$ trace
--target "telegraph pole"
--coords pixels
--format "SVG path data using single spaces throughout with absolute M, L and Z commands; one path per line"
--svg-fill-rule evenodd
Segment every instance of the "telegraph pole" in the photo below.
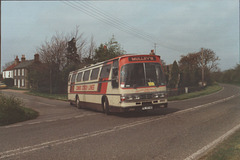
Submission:
M 201 48 L 202 60 L 202 88 L 204 84 L 204 61 L 203 52 L 203 48 Z
M 156 45 L 158 44 L 154 43 L 154 51 L 156 55 Z
M 1 15 L 2 17 L 1 12 L 1 0 L 0 1 L 0 74 L 1 72 Z

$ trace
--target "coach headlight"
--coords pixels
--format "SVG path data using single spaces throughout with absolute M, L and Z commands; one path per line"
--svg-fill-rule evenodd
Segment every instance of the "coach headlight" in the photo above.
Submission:
M 159 94 L 157 93 L 155 93 L 151 96 L 156 99 L 159 98 Z
M 164 98 L 165 96 L 165 94 L 163 93 L 161 93 L 159 94 L 160 98 Z
M 127 97 L 126 95 L 126 100 L 130 101 L 133 100 L 133 96 L 132 95 L 128 95 Z
M 120 99 L 121 102 L 126 101 L 130 101 L 139 100 L 142 98 L 138 95 L 122 95 L 120 98 Z
M 139 100 L 140 98 L 140 96 L 139 95 L 135 95 L 134 98 L 135 100 Z
M 154 99 L 163 98 L 166 96 L 165 93 L 154 93 L 152 96 Z

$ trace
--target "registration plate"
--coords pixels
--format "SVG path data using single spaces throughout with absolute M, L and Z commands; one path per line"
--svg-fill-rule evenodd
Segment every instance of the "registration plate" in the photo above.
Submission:
M 141 108 L 143 109 L 141 110 L 152 110 L 153 108 L 153 106 L 146 106 Z

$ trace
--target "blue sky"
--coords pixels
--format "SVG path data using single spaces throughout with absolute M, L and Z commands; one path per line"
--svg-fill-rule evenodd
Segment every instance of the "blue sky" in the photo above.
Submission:
M 49 40 L 56 32 L 63 33 L 69 33 L 74 30 L 76 26 L 79 26 L 79 31 L 84 34 L 85 38 L 89 39 L 93 36 L 97 46 L 108 41 L 114 35 L 116 39 L 127 53 L 144 54 L 148 54 L 154 47 L 154 43 L 157 43 L 156 53 L 168 64 L 173 63 L 174 60 L 180 60 L 180 56 L 189 53 L 199 51 L 201 47 L 212 49 L 221 60 L 219 67 L 223 70 L 234 67 L 240 61 L 239 54 L 239 0 L 161 0 L 155 1 L 151 1 L 85 1 L 71 2 L 53 1 L 49 2 L 39 1 L 28 2 L 14 1 L 3 1 L 2 4 L 2 65 L 13 60 L 16 55 L 20 56 L 24 53 L 27 59 L 32 59 L 36 52 L 36 48 L 41 46 L 44 41 Z M 151 40 L 146 40 L 122 31 L 104 23 L 104 17 L 100 21 L 94 16 L 88 16 L 93 14 L 86 6 L 90 5 L 96 7 L 103 12 L 119 19 L 136 30 L 140 34 L 150 35 Z M 69 6 L 71 4 L 75 6 L 84 6 L 85 12 L 80 8 L 76 9 Z

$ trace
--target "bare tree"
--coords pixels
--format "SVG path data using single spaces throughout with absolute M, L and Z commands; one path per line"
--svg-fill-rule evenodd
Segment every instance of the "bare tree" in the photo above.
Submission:
M 194 53 L 189 53 L 189 54 L 185 56 L 181 56 L 181 58 L 179 62 L 179 66 L 182 73 L 182 81 L 184 86 L 191 85 L 198 85 L 198 82 L 200 82 L 202 73 L 206 82 L 211 83 L 211 73 L 218 70 L 218 61 L 220 60 L 218 56 L 216 56 L 215 52 L 210 49 L 205 49 L 204 47 L 201 51 Z M 204 72 L 200 73 L 203 68 Z
M 213 50 L 209 49 L 207 49 L 203 48 L 203 54 L 200 50 L 197 54 L 198 54 L 198 63 L 199 67 L 202 67 L 208 70 L 209 70 L 209 72 L 217 71 L 219 69 L 218 66 L 218 61 L 220 60 L 218 56 L 216 56 L 216 54 Z
M 79 35 L 79 27 L 75 27 L 77 28 L 69 34 L 61 34 L 57 33 L 49 40 L 51 41 L 46 41 L 40 46 L 42 47 L 37 48 L 37 53 L 39 53 L 41 61 L 47 66 L 46 72 L 48 72 L 49 78 L 49 88 L 50 93 L 57 92 L 58 92 L 59 88 L 66 88 L 67 83 L 67 79 L 69 72 L 78 68 L 82 67 L 82 59 L 83 55 L 91 54 L 92 55 L 95 48 L 94 47 L 95 44 L 92 37 L 91 41 L 88 46 L 86 40 L 83 36 L 83 33 Z M 71 57 L 70 54 L 74 54 Z M 75 63 L 70 63 L 73 62 Z

